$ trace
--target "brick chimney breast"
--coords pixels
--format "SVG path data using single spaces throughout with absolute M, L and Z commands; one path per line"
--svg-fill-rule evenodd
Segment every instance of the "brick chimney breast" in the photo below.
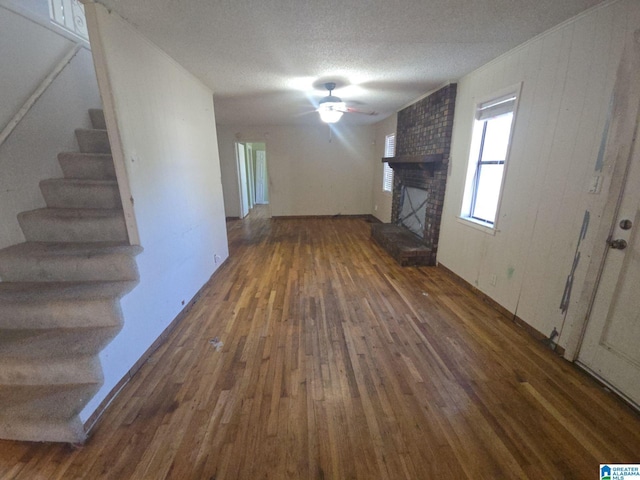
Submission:
M 431 264 L 435 264 L 447 176 L 457 84 L 450 84 L 398 112 L 396 140 L 396 158 L 390 164 L 394 170 L 394 179 L 392 213 L 392 223 L 396 223 L 399 217 L 404 187 L 420 188 L 427 191 L 427 201 L 425 217 L 423 224 L 425 228 L 421 236 L 427 247 L 431 249 Z M 431 163 L 404 163 L 402 157 L 418 157 L 421 156 L 436 156 L 442 159 Z

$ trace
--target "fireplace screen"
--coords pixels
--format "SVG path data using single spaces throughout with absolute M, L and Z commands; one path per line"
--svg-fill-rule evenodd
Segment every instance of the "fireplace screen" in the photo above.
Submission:
M 422 238 L 424 236 L 428 191 L 423 189 L 403 186 L 402 191 L 402 196 L 400 202 L 400 214 L 396 223 L 403 226 Z

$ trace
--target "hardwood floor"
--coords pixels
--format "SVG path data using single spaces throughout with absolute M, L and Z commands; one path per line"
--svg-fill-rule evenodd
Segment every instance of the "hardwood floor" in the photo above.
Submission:
M 432 267 L 400 268 L 369 239 L 369 225 L 363 219 L 268 219 L 258 211 L 247 219 L 228 222 L 231 254 L 189 314 L 121 392 L 98 423 L 86 445 L 77 449 L 67 445 L 0 442 L 0 479 L 259 479 L 426 479 L 597 478 L 599 463 L 640 463 L 640 416 L 578 369 L 560 358 L 463 288 L 444 270 Z M 216 335 L 225 344 L 218 352 L 208 341 Z

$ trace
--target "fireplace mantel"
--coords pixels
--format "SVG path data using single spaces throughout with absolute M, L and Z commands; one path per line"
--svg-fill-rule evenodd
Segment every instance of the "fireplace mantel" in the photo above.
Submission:
M 393 169 L 397 164 L 398 166 L 407 165 L 408 166 L 420 164 L 428 164 L 443 163 L 444 159 L 444 154 L 429 154 L 427 155 L 407 155 L 392 157 L 385 157 L 381 159 L 383 163 L 388 163 Z

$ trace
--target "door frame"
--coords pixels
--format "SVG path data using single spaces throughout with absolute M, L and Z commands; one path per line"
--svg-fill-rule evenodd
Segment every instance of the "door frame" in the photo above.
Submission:
M 264 138 L 261 138 L 247 135 L 245 138 L 245 135 L 241 135 L 240 137 L 236 136 L 236 143 L 249 144 L 256 144 L 254 143 L 264 144 L 265 150 L 266 160 L 267 166 L 266 177 L 265 181 L 267 182 L 269 190 L 269 202 L 263 205 L 267 207 L 266 210 L 266 217 L 271 219 L 272 215 L 271 188 L 270 170 L 268 166 L 269 165 L 268 154 L 266 153 L 269 149 L 268 134 L 264 134 Z M 239 167 L 238 162 L 236 162 L 236 171 Z M 240 176 L 239 171 L 237 171 L 238 180 Z M 238 155 L 236 149 L 236 158 Z M 242 195 L 241 192 L 238 194 Z
M 640 121 L 640 82 L 636 81 L 640 73 L 640 30 L 637 30 L 626 43 L 618 68 L 610 112 L 610 127 L 606 134 L 606 142 L 603 159 L 602 174 L 608 169 L 611 173 L 608 188 L 606 178 L 603 187 L 607 196 L 593 244 L 590 260 L 575 315 L 576 322 L 570 332 L 564 356 L 568 360 L 573 362 L 577 360 L 598 289 L 600 279 L 605 266 L 606 257 L 610 247 L 608 242 L 614 230 L 627 176 L 631 163 Z

